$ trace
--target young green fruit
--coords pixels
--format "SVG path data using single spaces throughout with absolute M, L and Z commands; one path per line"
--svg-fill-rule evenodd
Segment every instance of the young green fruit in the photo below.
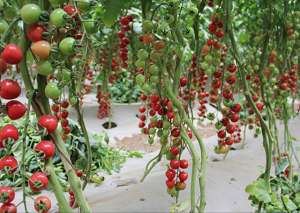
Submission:
M 46 60 L 44 61 L 40 61 L 37 66 L 37 70 L 38 74 L 45 76 L 47 76 L 53 73 L 53 68 L 50 62 Z
M 90 0 L 77 0 L 77 6 L 80 11 L 87 11 L 90 7 L 91 3 Z
M 69 56 L 70 55 L 74 53 L 75 39 L 71 37 L 66 37 L 68 38 L 65 38 L 61 41 L 59 45 L 59 49 L 63 55 Z
M 59 98 L 61 94 L 61 90 L 58 87 L 56 83 L 50 82 L 49 82 L 46 87 L 45 89 L 45 93 L 46 97 L 53 99 L 55 99 Z
M 0 34 L 3 34 L 9 27 L 8 23 L 4 20 L 0 20 Z
M 97 28 L 94 20 L 93 19 L 90 19 L 86 20 L 83 22 L 85 30 L 86 30 L 86 32 L 91 34 L 96 32 L 97 30 Z
M 62 27 L 66 24 L 66 20 L 67 14 L 63 9 L 59 8 L 57 9 L 55 9 L 50 15 L 50 23 L 56 27 Z
M 42 12 L 39 6 L 35 4 L 25 4 L 21 9 L 20 13 L 21 17 L 24 22 L 24 23 L 29 24 L 33 24 L 39 21 L 39 18 Z
M 71 78 L 71 73 L 70 71 L 66 69 L 61 69 L 63 70 L 59 70 L 56 76 L 57 80 L 66 82 L 70 82 Z

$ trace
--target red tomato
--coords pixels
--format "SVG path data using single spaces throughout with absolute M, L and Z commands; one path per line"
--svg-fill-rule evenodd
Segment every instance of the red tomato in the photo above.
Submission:
M 0 208 L 0 213 L 17 213 L 17 208 L 13 203 L 9 203 L 7 204 L 3 204 Z
M 170 167 L 173 169 L 178 169 L 180 165 L 180 161 L 178 160 L 171 160 L 170 163 Z
M 167 179 L 166 184 L 169 189 L 172 189 L 175 185 L 175 180 L 168 180 Z
M 46 189 L 48 185 L 48 179 L 45 173 L 41 172 L 35 172 L 35 174 L 34 172 L 28 181 L 29 187 L 30 187 L 32 191 L 39 191 L 43 189 Z
M 19 139 L 19 135 L 18 130 L 14 125 L 9 124 L 5 126 L 0 130 L 0 148 L 6 147 L 5 146 L 5 144 L 3 142 L 9 139 L 14 139 L 12 140 L 17 141 Z
M 1 54 L 1 57 L 6 63 L 11 64 L 16 64 L 20 63 L 23 57 L 23 55 L 22 51 L 17 45 L 13 44 L 7 44 Z
M 184 160 L 180 160 L 180 168 L 184 169 L 188 168 L 188 164 L 189 165 L 187 160 L 183 159 Z
M 173 180 L 174 179 L 176 175 L 176 171 L 172 169 L 168 169 L 165 174 L 168 179 L 169 180 Z
M 27 36 L 30 41 L 35 42 L 43 40 L 43 33 L 46 32 L 45 28 L 43 26 L 36 24 L 32 25 L 27 29 Z
M 41 116 L 38 122 L 39 125 L 47 129 L 48 133 L 49 134 L 50 134 L 55 131 L 58 125 L 58 122 L 56 116 L 52 115 L 44 115 L 42 116 Z
M 18 97 L 21 93 L 21 89 L 17 81 L 12 80 L 8 79 L 7 79 L 0 81 L 0 97 L 6 99 L 14 99 Z
M 10 156 L 4 156 L 4 157 L 0 159 L 0 170 L 6 169 L 7 173 L 10 174 L 11 174 L 17 170 L 18 164 L 18 163 L 14 156 L 8 155 Z
M 15 197 L 15 193 L 12 187 L 8 186 L 0 186 L 0 202 L 5 204 L 8 203 L 12 202 L 13 201 Z
M 35 151 L 40 152 L 44 154 L 44 158 L 47 159 L 52 158 L 54 156 L 55 152 L 55 146 L 51 141 L 43 140 L 39 142 L 35 147 Z
M 22 117 L 23 117 L 26 112 L 26 108 L 24 104 L 16 100 L 11 100 L 13 101 L 9 101 L 6 105 L 7 109 L 7 113 L 8 117 L 12 120 L 16 120 Z
M 34 203 L 34 207 L 37 212 L 42 213 L 47 213 L 51 208 L 51 200 L 46 196 L 41 195 L 36 198 L 35 197 Z
M 183 87 L 187 85 L 188 81 L 188 79 L 184 76 L 183 75 L 180 79 L 180 86 Z
M 174 146 L 170 148 L 170 152 L 174 155 L 175 155 L 175 156 L 179 154 L 180 150 L 178 149 L 179 148 Z
M 185 182 L 188 178 L 188 174 L 186 172 L 182 171 L 179 173 L 179 178 L 180 182 Z
M 69 4 L 65 5 L 63 8 L 64 10 L 68 15 L 72 17 L 77 15 L 77 11 L 75 7 L 73 5 Z

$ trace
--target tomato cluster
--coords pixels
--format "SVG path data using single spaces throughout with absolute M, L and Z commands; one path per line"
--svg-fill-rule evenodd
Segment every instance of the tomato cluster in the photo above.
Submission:
M 117 35 L 120 41 L 119 42 L 119 58 L 121 59 L 123 68 L 127 68 L 128 66 L 127 59 L 128 61 L 128 49 L 127 47 L 130 43 L 129 37 L 125 35 L 130 31 L 130 24 L 133 20 L 133 16 L 129 15 L 127 16 L 123 16 L 121 17 L 119 22 L 121 26 L 121 30 L 117 33 Z
M 63 130 L 62 138 L 65 142 L 67 138 L 71 131 L 71 126 L 70 128 L 68 117 L 69 115 L 68 108 L 70 105 L 69 101 L 68 100 L 64 100 L 59 103 L 54 103 L 51 107 L 52 110 L 58 121 L 60 121 L 61 126 Z
M 98 102 L 99 106 L 97 114 L 97 116 L 100 120 L 101 119 L 108 117 L 110 114 L 111 109 L 110 102 L 110 95 L 109 93 L 103 94 L 100 90 L 97 95 Z

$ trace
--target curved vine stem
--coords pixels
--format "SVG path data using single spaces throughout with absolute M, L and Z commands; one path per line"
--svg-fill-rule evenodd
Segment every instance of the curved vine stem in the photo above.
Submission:
M 191 141 L 187 135 L 186 131 L 184 130 L 181 134 L 181 136 L 186 144 L 187 144 L 190 150 L 192 157 L 192 166 L 191 185 L 191 199 L 190 197 L 191 203 L 191 212 L 194 213 L 196 210 L 196 196 L 195 198 L 196 190 L 196 185 L 195 187 L 197 175 L 199 166 L 198 163 L 200 160 L 198 154 L 194 145 Z
M 142 178 L 141 178 L 140 182 L 143 182 L 145 179 L 156 165 L 160 162 L 162 154 L 162 152 L 160 152 L 160 153 L 148 162 L 145 168 L 145 170 Z
M 241 61 L 240 54 L 238 50 L 234 35 L 232 28 L 230 16 L 232 1 L 230 0 L 226 0 L 225 5 L 225 11 L 226 13 L 229 18 L 228 19 L 227 28 L 231 45 L 232 46 L 231 50 L 239 68 L 239 72 L 242 77 L 242 81 L 244 89 L 244 94 L 246 98 L 246 99 L 250 104 L 252 108 L 253 108 L 256 115 L 259 119 L 263 134 L 263 141 L 266 154 L 266 159 L 265 178 L 269 191 L 270 189 L 270 174 L 272 159 L 272 144 L 274 144 L 274 138 L 269 127 L 265 121 L 262 115 L 256 106 L 251 96 L 251 94 L 244 70 L 247 69 L 243 65 Z
M 198 212 L 203 213 L 205 209 L 206 204 L 205 197 L 205 181 L 206 165 L 207 157 L 205 145 L 200 135 L 195 127 L 193 123 L 189 118 L 182 105 L 182 104 L 173 93 L 170 81 L 166 75 L 164 78 L 165 85 L 165 89 L 168 96 L 173 103 L 173 105 L 179 110 L 180 118 L 181 116 L 183 122 L 187 124 L 187 125 L 191 130 L 195 136 L 198 142 L 200 149 L 201 154 L 200 161 L 199 181 L 200 189 L 200 203 L 198 207 Z
M 90 177 L 92 161 L 92 153 L 90 141 L 88 133 L 83 117 L 82 111 L 81 109 L 79 100 L 77 99 L 75 104 L 75 108 L 77 115 L 78 122 L 79 124 L 85 140 L 85 144 L 87 149 L 87 166 L 85 170 L 85 174 L 86 174 L 84 182 L 82 188 L 85 189 Z M 72 74 L 71 79 L 71 87 L 72 89 L 75 94 L 71 94 L 73 95 L 76 95 L 76 87 L 75 78 L 74 74 Z M 72 70 L 72 66 L 69 65 L 68 67 Z

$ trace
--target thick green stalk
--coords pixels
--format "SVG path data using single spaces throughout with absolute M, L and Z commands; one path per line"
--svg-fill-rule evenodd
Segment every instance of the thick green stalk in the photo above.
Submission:
M 30 76 L 28 72 L 26 61 L 26 55 L 29 45 L 24 35 L 22 39 L 21 40 L 21 46 L 22 50 L 25 54 L 23 59 L 20 64 L 20 69 L 21 75 L 23 79 L 27 93 L 28 95 L 29 93 L 29 99 L 33 108 L 36 113 L 38 117 L 42 115 L 44 110 L 44 109 L 41 105 L 35 94 L 36 90 L 35 92 Z M 61 212 L 71 212 L 72 210 L 69 206 L 67 201 L 63 198 L 62 197 L 64 192 L 63 191 L 61 185 L 57 186 L 57 184 L 54 185 L 58 187 L 53 187 L 53 190 L 55 194 L 60 196 L 56 197 L 60 207 Z M 50 182 L 54 182 L 57 181 L 58 183 L 57 176 L 53 176 L 50 174 L 49 178 Z M 52 165 L 48 165 L 48 170 L 54 169 Z M 28 105 L 28 113 L 30 109 Z M 25 209 L 26 211 L 26 207 L 25 205 Z M 26 200 L 23 201 L 26 202 Z
M 204 212 L 206 204 L 205 197 L 205 181 L 206 165 L 207 157 L 205 145 L 203 142 L 201 137 L 194 125 L 193 123 L 188 117 L 181 103 L 174 94 L 172 90 L 171 84 L 167 76 L 166 75 L 164 80 L 165 84 L 165 88 L 168 96 L 173 103 L 175 107 L 179 110 L 179 113 L 184 123 L 186 123 L 189 128 L 191 129 L 197 140 L 199 144 L 200 148 L 201 155 L 200 162 L 199 181 L 200 187 L 200 203 L 198 209 L 200 213 Z
M 87 150 L 87 165 L 85 171 L 86 176 L 83 185 L 83 189 L 85 188 L 89 180 L 90 175 L 91 171 L 92 159 L 92 152 L 91 148 L 90 141 L 87 129 L 84 121 L 83 116 L 81 109 L 79 100 L 76 100 L 75 107 L 77 115 L 78 122 L 80 126 L 82 132 L 84 136 L 86 146 Z M 75 95 L 77 94 L 76 89 L 75 77 L 72 73 L 71 80 L 71 87 L 73 91 L 74 94 L 71 95 Z M 72 66 L 69 66 L 69 69 L 72 69 Z
M 199 166 L 198 163 L 200 160 L 198 154 L 194 145 L 191 141 L 187 135 L 186 131 L 182 131 L 184 132 L 181 132 L 181 136 L 186 144 L 187 144 L 190 150 L 192 157 L 192 166 L 191 185 L 191 190 L 190 194 L 191 206 L 191 213 L 194 213 L 196 209 L 196 196 L 195 198 L 196 190 L 195 182 L 196 183 L 197 174 Z
M 53 166 L 52 160 L 48 160 L 47 164 L 46 165 L 46 170 L 49 175 L 49 181 L 51 186 L 59 205 L 59 212 L 72 212 L 72 208 L 69 205 L 64 195 L 64 191 L 59 181 L 54 169 L 54 164 Z
M 91 212 L 90 208 L 85 198 L 82 190 L 80 181 L 76 174 L 71 164 L 69 159 L 67 150 L 64 143 L 61 138 L 57 130 L 50 136 L 52 136 L 58 149 L 59 149 L 61 157 L 66 173 L 68 177 L 68 181 L 70 184 L 71 188 L 75 195 L 75 199 L 79 206 L 81 212 L 87 213 Z
M 263 137 L 263 141 L 266 154 L 266 167 L 265 174 L 266 182 L 270 189 L 269 179 L 271 167 L 271 163 L 269 159 L 272 159 L 272 149 L 269 148 L 271 148 L 273 143 L 274 143 L 274 139 L 272 134 L 262 115 L 258 109 L 257 109 L 256 105 L 252 99 L 248 83 L 246 79 L 246 76 L 244 71 L 245 69 L 242 63 L 241 62 L 240 56 L 234 36 L 231 23 L 230 20 L 228 24 L 227 22 L 227 27 L 230 40 L 232 48 L 231 49 L 232 53 L 238 64 L 239 68 L 239 72 L 242 77 L 242 81 L 244 89 L 244 94 L 248 102 L 249 102 L 260 122 L 262 130 L 265 135 L 265 137 Z M 226 12 L 229 17 L 230 17 L 231 0 L 226 0 L 225 4 L 227 8 Z
M 87 165 L 85 171 L 86 176 L 85 180 L 83 184 L 83 189 L 85 188 L 89 180 L 90 175 L 91 171 L 92 159 L 92 152 L 89 137 L 87 129 L 84 122 L 82 113 L 80 108 L 80 104 L 78 100 L 75 105 L 76 113 L 77 111 L 78 122 L 81 128 L 82 132 L 84 136 L 85 141 L 87 148 Z
M 69 160 L 67 151 L 64 143 L 61 139 L 57 131 L 53 135 L 54 140 L 53 141 L 57 147 L 60 152 L 60 156 L 63 163 L 68 176 L 71 187 L 74 192 L 76 200 L 80 207 L 81 211 L 86 213 L 91 212 L 86 200 L 85 199 L 82 192 L 79 179 L 76 175 L 71 165 Z M 49 108 L 49 103 L 45 101 L 39 97 L 44 94 L 39 92 L 39 96 L 36 96 L 36 92 L 33 86 L 30 75 L 29 75 L 26 62 L 27 62 L 26 57 L 29 46 L 29 43 L 27 39 L 25 33 L 21 39 L 21 48 L 24 54 L 24 57 L 20 64 L 20 70 L 25 86 L 26 91 L 33 94 L 32 102 L 32 106 L 38 117 L 44 114 Z M 61 212 L 71 212 L 67 209 Z M 63 194 L 63 191 L 60 191 L 59 194 Z M 63 203 L 59 206 L 66 206 Z M 60 190 L 58 188 L 54 190 Z

